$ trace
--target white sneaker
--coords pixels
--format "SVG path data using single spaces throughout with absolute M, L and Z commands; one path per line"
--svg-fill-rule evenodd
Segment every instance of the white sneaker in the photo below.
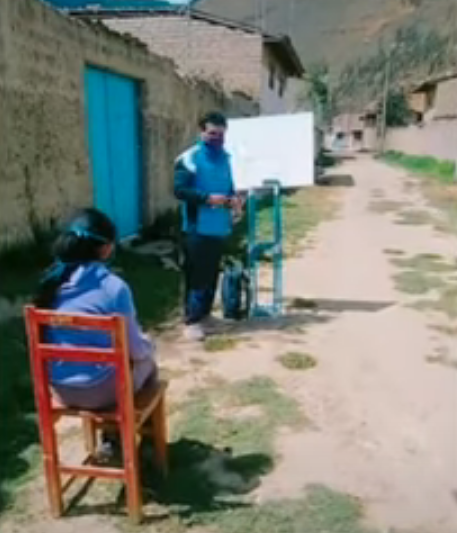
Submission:
M 205 336 L 205 334 L 200 324 L 193 324 L 185 327 L 184 334 L 185 338 L 190 341 L 200 341 L 204 340 Z

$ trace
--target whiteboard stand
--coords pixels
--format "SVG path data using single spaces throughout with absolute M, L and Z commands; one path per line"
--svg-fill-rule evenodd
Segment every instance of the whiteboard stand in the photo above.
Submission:
M 278 180 L 268 180 L 263 183 L 263 188 L 250 189 L 248 195 L 248 264 L 251 293 L 249 314 L 250 318 L 259 317 L 277 317 L 282 314 L 283 306 L 283 249 L 282 226 L 281 185 Z M 273 224 L 272 239 L 267 241 L 258 241 L 257 229 L 258 207 L 259 192 L 263 193 L 262 200 L 266 191 L 272 199 L 273 208 L 272 212 Z M 268 252 L 272 254 L 273 264 L 273 294 L 271 304 L 261 305 L 259 301 L 259 265 L 264 255 Z

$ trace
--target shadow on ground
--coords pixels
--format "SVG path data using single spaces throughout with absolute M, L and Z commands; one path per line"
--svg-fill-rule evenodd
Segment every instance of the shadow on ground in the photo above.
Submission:
M 328 323 L 334 319 L 338 314 L 349 312 L 364 313 L 373 313 L 380 312 L 396 304 L 396 302 L 386 301 L 366 301 L 321 299 L 311 300 L 297 297 L 287 300 L 285 306 L 287 311 L 283 316 L 267 318 L 253 318 L 236 322 L 229 322 L 216 319 L 211 329 L 211 333 L 216 335 L 225 334 L 240 335 L 245 333 L 280 331 L 301 332 L 304 327 Z
M 194 440 L 182 439 L 170 445 L 170 472 L 166 481 L 160 481 L 153 465 L 152 448 L 147 440 L 142 447 L 142 475 L 144 504 L 146 509 L 144 523 L 155 523 L 170 518 L 170 513 L 183 519 L 188 519 L 199 514 L 247 507 L 246 503 L 236 501 L 233 497 L 249 494 L 259 486 L 261 477 L 269 473 L 273 467 L 273 459 L 264 454 L 252 454 L 233 456 L 231 449 L 218 449 L 210 445 Z M 85 495 L 89 498 L 88 491 L 89 486 L 84 486 L 71 503 L 68 515 L 72 517 L 97 514 L 125 516 L 125 493 L 123 489 L 118 490 L 111 503 L 96 504 L 84 503 Z M 148 514 L 148 502 L 155 505 L 153 512 Z M 156 507 L 163 506 L 163 510 Z
M 379 312 L 393 306 L 397 302 L 387 301 L 370 301 L 322 299 L 310 300 L 298 297 L 297 298 L 293 298 L 288 301 L 288 308 L 298 310 L 300 309 L 305 310 L 313 310 L 317 312 L 321 311 L 329 313 L 338 313 L 351 312 L 370 313 Z
M 316 179 L 318 185 L 333 187 L 351 187 L 355 186 L 355 181 L 352 175 L 346 174 L 325 174 Z

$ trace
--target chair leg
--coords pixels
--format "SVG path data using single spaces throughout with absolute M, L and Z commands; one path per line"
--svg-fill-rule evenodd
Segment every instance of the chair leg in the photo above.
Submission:
M 62 487 L 59 469 L 59 464 L 57 446 L 57 439 L 54 428 L 52 427 L 48 428 L 49 433 L 46 438 L 42 440 L 44 468 L 46 480 L 49 504 L 52 516 L 57 518 L 62 516 L 64 507 L 63 504 Z
M 157 465 L 164 478 L 166 478 L 168 474 L 168 437 L 166 413 L 166 409 L 165 396 L 162 396 L 152 415 L 152 437 L 154 445 Z
M 136 445 L 136 436 L 134 431 L 130 431 L 125 427 L 121 427 L 123 448 L 124 466 L 126 478 L 127 505 L 129 516 L 134 524 L 140 524 L 142 517 L 142 499 L 139 466 L 138 449 Z
M 87 418 L 83 418 L 83 428 L 85 445 L 87 453 L 93 456 L 96 451 L 96 430 L 95 425 L 92 420 Z

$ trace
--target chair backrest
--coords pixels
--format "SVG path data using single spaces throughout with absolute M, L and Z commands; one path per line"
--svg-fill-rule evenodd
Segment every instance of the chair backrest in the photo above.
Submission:
M 37 403 L 39 409 L 43 408 L 50 409 L 51 401 L 49 382 L 49 364 L 53 361 L 62 361 L 84 363 L 106 363 L 115 366 L 118 405 L 123 405 L 133 412 L 133 396 L 125 321 L 124 317 L 117 315 L 110 316 L 74 314 L 69 314 L 46 310 L 38 309 L 32 306 L 26 306 L 25 315 L 29 346 L 29 350 Z M 63 345 L 47 342 L 44 333 L 48 328 L 81 331 L 103 332 L 111 336 L 111 348 L 99 348 Z

